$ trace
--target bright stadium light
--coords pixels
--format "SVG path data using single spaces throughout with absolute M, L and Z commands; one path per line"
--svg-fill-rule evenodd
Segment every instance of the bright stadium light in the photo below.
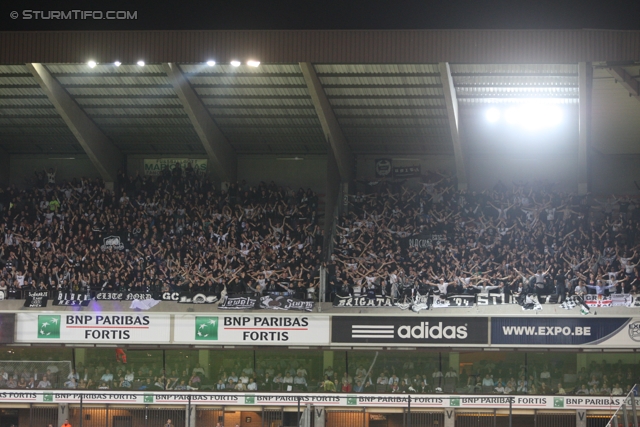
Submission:
M 241 62 L 237 60 L 233 60 L 229 63 L 234 67 L 239 67 L 241 64 Z
M 117 68 L 118 67 L 121 65 L 121 62 L 119 61 L 115 61 L 114 64 Z
M 95 68 L 97 64 L 95 61 L 91 60 L 89 62 L 88 60 L 87 66 L 88 64 L 89 68 Z
M 139 60 L 137 63 L 138 66 L 144 66 L 145 64 L 146 63 L 142 60 Z
M 510 107 L 504 113 L 505 120 L 510 125 L 518 126 L 528 131 L 534 131 L 558 126 L 563 121 L 563 112 L 561 108 L 555 105 L 550 105 L 546 103 L 537 101 L 530 102 Z M 487 111 L 487 118 L 490 122 L 489 115 Z
M 500 120 L 501 115 L 500 111 L 496 108 L 490 108 L 486 113 L 486 119 L 491 123 L 495 123 Z
M 260 61 L 252 60 L 248 60 L 247 63 L 248 66 L 253 67 L 258 67 L 260 65 Z
M 208 60 L 206 63 L 207 65 L 211 67 L 214 66 L 215 66 L 216 62 L 212 60 Z

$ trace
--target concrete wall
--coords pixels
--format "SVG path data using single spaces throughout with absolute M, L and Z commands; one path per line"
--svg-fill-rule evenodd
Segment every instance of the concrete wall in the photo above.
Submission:
M 74 178 L 86 177 L 91 179 L 100 177 L 100 175 L 86 155 L 75 155 L 71 156 L 53 155 L 11 155 L 10 160 L 10 175 L 11 183 L 23 188 L 30 183 L 34 183 L 34 171 L 52 168 L 57 169 L 56 181 L 60 182 Z
M 591 175 L 591 192 L 595 194 L 609 194 L 613 193 L 638 195 L 640 191 L 635 187 L 634 180 L 640 185 L 640 155 L 636 154 L 617 154 L 611 155 L 591 152 L 591 167 L 589 172 Z
M 273 181 L 278 185 L 284 185 L 292 187 L 293 189 L 304 188 L 310 188 L 318 193 L 326 193 L 327 160 L 326 156 L 317 155 L 309 156 L 303 156 L 303 160 L 277 160 L 291 158 L 294 156 L 285 155 L 281 156 L 238 156 L 238 177 L 239 181 L 246 180 L 249 185 L 254 185 L 262 181 L 268 182 Z

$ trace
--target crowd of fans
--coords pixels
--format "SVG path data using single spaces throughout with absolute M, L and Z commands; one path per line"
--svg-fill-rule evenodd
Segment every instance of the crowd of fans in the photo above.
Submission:
M 377 360 L 366 357 L 355 358 L 347 370 L 339 371 L 329 366 L 321 370 L 309 360 L 292 357 L 254 363 L 238 360 L 231 364 L 222 364 L 217 371 L 206 369 L 199 364 L 181 363 L 152 363 L 138 362 L 128 363 L 99 361 L 86 365 L 79 363 L 70 371 L 63 368 L 64 364 L 52 363 L 45 367 L 35 368 L 17 363 L 0 366 L 0 389 L 75 389 L 98 390 L 181 390 L 302 392 L 389 393 L 435 394 L 440 393 L 480 394 L 581 395 L 627 395 L 640 373 L 636 364 L 598 362 L 593 362 L 577 371 L 552 358 L 549 364 L 523 364 L 482 360 L 456 368 L 443 366 L 436 358 L 398 359 L 391 356 L 384 356 Z
M 57 183 L 55 170 L 37 172 L 34 187 L 22 190 L 12 187 L 0 191 L 0 232 L 3 238 L 0 253 L 0 290 L 8 298 L 19 298 L 29 291 L 56 291 L 82 293 L 111 292 L 180 292 L 216 294 L 286 292 L 303 299 L 316 297 L 323 233 L 317 223 L 318 196 L 310 190 L 293 191 L 262 182 L 256 186 L 232 183 L 226 190 L 216 189 L 208 179 L 197 174 L 191 166 L 181 168 L 178 164 L 173 170 L 166 169 L 158 178 L 120 173 L 114 191 L 107 190 L 101 180 L 74 179 L 69 182 Z M 103 240 L 111 235 L 121 237 L 118 247 L 108 247 Z
M 493 190 L 481 192 L 457 191 L 450 177 L 429 173 L 418 190 L 387 182 L 372 183 L 368 192 L 350 196 L 350 211 L 338 221 L 332 261 L 329 265 L 329 281 L 333 295 L 346 296 L 387 295 L 395 300 L 432 293 L 442 295 L 487 293 L 554 295 L 547 302 L 563 302 L 568 295 L 623 293 L 637 294 L 639 286 L 640 211 L 634 198 L 612 196 L 604 200 L 587 195 L 568 194 L 554 190 L 552 185 L 516 183 L 508 187 L 500 182 Z M 417 247 L 409 243 L 409 239 L 420 237 L 432 247 Z

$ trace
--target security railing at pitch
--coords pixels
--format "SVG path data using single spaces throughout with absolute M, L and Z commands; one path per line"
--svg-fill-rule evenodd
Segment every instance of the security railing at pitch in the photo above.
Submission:
M 606 427 L 638 427 L 638 418 L 637 407 L 635 398 L 639 391 L 637 383 L 628 394 L 621 405 L 620 405 L 607 424 Z

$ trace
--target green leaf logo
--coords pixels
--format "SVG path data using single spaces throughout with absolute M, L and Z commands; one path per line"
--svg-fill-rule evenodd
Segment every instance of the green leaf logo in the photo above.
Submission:
M 60 339 L 60 333 L 61 315 L 38 315 L 38 333 L 37 337 L 47 339 Z
M 154 398 L 153 394 L 144 394 L 144 403 L 152 403 L 154 402 Z
M 358 400 L 356 396 L 350 395 L 348 396 L 347 397 L 347 405 L 356 405 L 358 404 Z
M 255 404 L 255 395 L 246 395 L 245 398 L 245 404 Z
M 554 397 L 554 408 L 564 408 L 564 398 L 562 397 Z
M 214 341 L 218 340 L 218 317 L 210 317 L 196 316 L 195 323 L 195 340 L 199 341 L 201 340 L 210 341 Z
M 461 406 L 460 399 L 459 397 L 451 397 L 450 400 L 450 406 L 453 407 L 459 407 Z
M 53 402 L 53 393 L 44 393 L 43 396 L 43 402 Z

